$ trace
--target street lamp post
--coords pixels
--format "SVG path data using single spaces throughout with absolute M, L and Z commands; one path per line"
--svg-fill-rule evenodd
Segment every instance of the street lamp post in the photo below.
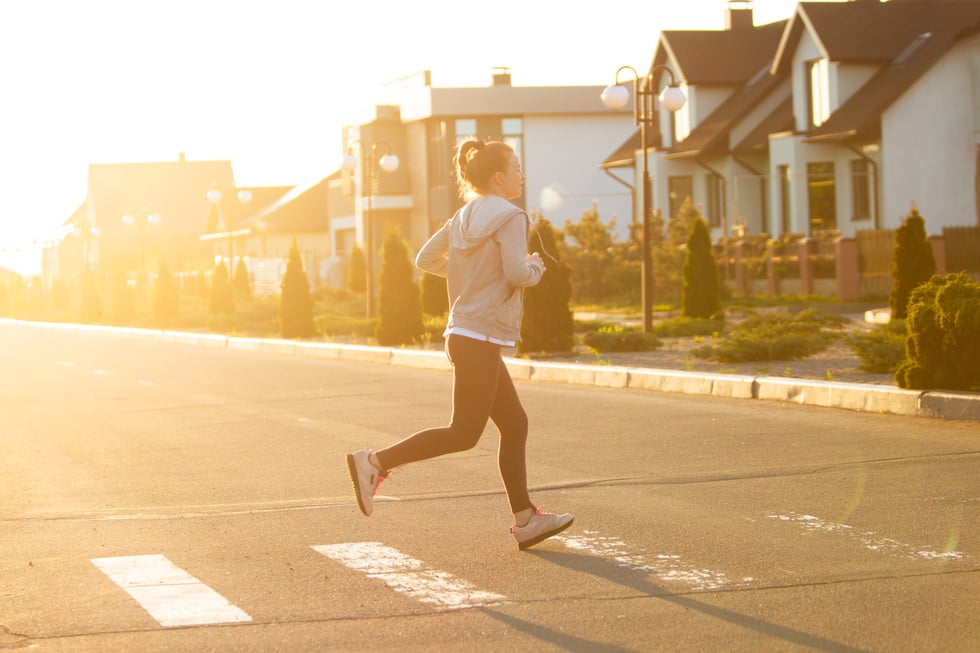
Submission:
M 376 189 L 378 169 L 384 172 L 395 172 L 399 166 L 399 158 L 390 152 L 390 147 L 385 141 L 376 141 L 370 145 L 371 154 L 367 159 L 368 192 L 366 196 L 367 206 L 364 218 L 364 235 L 366 278 L 366 313 L 369 318 L 374 315 L 373 244 L 372 199 Z M 344 157 L 342 167 L 345 171 L 352 172 L 356 170 L 359 163 L 350 146 L 348 152 Z M 378 156 L 379 145 L 382 149 L 382 154 Z M 360 142 L 355 140 L 350 145 Z M 366 148 L 361 144 L 362 151 Z
M 228 232 L 229 280 L 233 279 L 235 271 L 234 264 L 233 237 L 233 230 L 230 223 L 223 215 L 221 207 L 222 192 L 217 188 L 212 188 L 206 194 L 207 200 L 216 207 L 219 219 Z M 245 189 L 237 191 L 236 197 L 239 203 L 246 205 L 252 201 L 252 191 Z
M 619 81 L 620 73 L 626 70 L 633 72 L 634 123 L 640 127 L 642 156 L 642 248 L 641 293 L 643 332 L 652 333 L 652 307 L 653 287 L 651 239 L 652 186 L 648 164 L 648 151 L 647 128 L 657 124 L 654 97 L 656 96 L 654 74 L 661 70 L 667 72 L 669 79 L 668 84 L 659 95 L 660 104 L 673 113 L 682 107 L 686 100 L 684 93 L 676 83 L 673 73 L 667 66 L 659 65 L 653 67 L 643 79 L 632 66 L 622 66 L 616 72 L 614 84 L 605 88 L 600 97 L 607 108 L 614 109 L 622 108 L 629 99 L 629 92 Z

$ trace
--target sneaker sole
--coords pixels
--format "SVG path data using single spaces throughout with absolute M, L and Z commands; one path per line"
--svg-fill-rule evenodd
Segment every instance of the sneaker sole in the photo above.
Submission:
M 574 518 L 567 523 L 553 530 L 539 535 L 529 540 L 522 542 L 518 542 L 518 546 L 519 550 L 524 550 L 533 546 L 547 539 L 564 531 L 574 523 Z
M 358 476 L 356 463 L 352 454 L 346 454 L 346 463 L 349 475 L 357 502 L 360 510 L 365 516 L 371 516 L 371 511 L 365 505 L 360 488 L 358 480 Z

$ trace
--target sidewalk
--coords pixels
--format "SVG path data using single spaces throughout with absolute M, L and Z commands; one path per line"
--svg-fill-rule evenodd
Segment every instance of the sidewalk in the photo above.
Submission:
M 509 370 L 516 380 L 587 385 L 608 388 L 625 388 L 766 401 L 776 401 L 877 413 L 980 422 L 980 393 L 933 390 L 905 390 L 891 386 L 781 377 L 709 373 L 614 365 L 533 361 L 519 358 L 504 357 Z M 449 371 L 450 366 L 443 351 L 439 351 L 272 339 L 231 337 L 223 335 L 53 323 L 38 323 L 0 318 L 0 324 L 11 324 L 102 333 L 119 337 L 139 337 L 177 343 L 245 351 L 265 351 L 323 359 Z

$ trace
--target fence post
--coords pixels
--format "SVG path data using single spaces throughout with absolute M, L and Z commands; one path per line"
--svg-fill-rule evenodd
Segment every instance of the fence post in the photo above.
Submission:
M 746 249 L 744 240 L 740 240 L 735 243 L 735 283 L 737 292 L 744 297 L 749 297 L 749 286 L 747 268 L 745 262 L 745 251 Z
M 779 296 L 780 292 L 780 280 L 776 270 L 775 258 L 776 252 L 775 242 L 771 239 L 767 243 L 766 247 L 767 253 L 766 267 L 767 277 L 767 288 L 769 297 L 775 298 Z
M 812 257 L 815 247 L 815 242 L 809 238 L 805 238 L 799 242 L 799 256 L 801 295 L 805 297 L 813 294 L 813 285 L 814 273 Z
M 936 274 L 943 275 L 947 273 L 946 256 L 945 241 L 944 236 L 934 236 L 928 236 L 932 249 L 936 265 Z
M 836 286 L 838 301 L 847 302 L 860 300 L 860 284 L 859 249 L 855 238 L 838 238 L 835 242 L 835 264 Z

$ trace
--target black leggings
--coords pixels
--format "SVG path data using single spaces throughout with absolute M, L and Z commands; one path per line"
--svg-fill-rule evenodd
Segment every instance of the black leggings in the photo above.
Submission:
M 457 335 L 449 335 L 446 344 L 447 355 L 453 366 L 453 405 L 449 426 L 422 430 L 389 447 L 375 452 L 383 469 L 388 470 L 407 464 L 473 448 L 478 443 L 488 419 L 492 419 L 500 434 L 498 466 L 512 512 L 517 513 L 533 506 L 528 495 L 525 454 L 528 420 L 508 371 L 501 357 L 499 345 Z

